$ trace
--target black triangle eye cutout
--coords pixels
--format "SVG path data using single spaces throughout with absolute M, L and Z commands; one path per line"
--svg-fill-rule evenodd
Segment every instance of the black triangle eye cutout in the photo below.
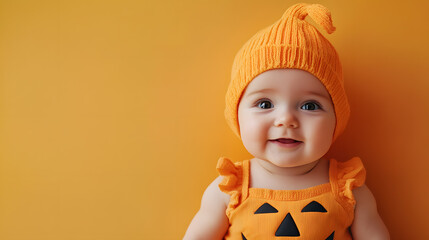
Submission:
M 255 212 L 254 214 L 273 213 L 277 213 L 278 211 L 278 210 L 269 204 L 267 203 L 265 203 L 259 207 Z
M 315 201 L 313 201 L 311 202 L 303 208 L 301 212 L 327 212 L 327 210 L 319 203 Z
M 327 236 L 329 237 L 324 240 L 334 240 L 334 237 L 335 231 L 333 232 L 332 233 L 330 236 Z

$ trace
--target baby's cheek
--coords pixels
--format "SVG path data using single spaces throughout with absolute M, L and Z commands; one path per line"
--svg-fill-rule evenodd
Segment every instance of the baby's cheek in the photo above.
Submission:
M 333 133 L 334 128 L 333 127 L 328 125 L 329 124 L 324 124 L 319 128 L 318 133 L 316 137 L 317 139 L 317 143 L 316 145 L 318 149 L 317 150 L 321 153 L 319 154 L 324 155 L 329 149 L 332 143 Z
M 248 125 L 248 131 L 250 131 L 249 135 L 251 135 L 251 138 L 254 140 L 252 141 L 257 141 L 261 142 L 266 141 L 268 136 L 269 128 L 266 127 L 266 125 L 260 122 L 254 122 Z
M 242 125 L 242 127 L 241 138 L 243 143 L 246 148 L 250 153 L 255 154 L 255 151 L 261 151 L 262 146 L 263 144 L 266 140 L 266 134 L 264 133 L 264 129 L 261 125 L 256 122 L 250 121 L 249 121 Z

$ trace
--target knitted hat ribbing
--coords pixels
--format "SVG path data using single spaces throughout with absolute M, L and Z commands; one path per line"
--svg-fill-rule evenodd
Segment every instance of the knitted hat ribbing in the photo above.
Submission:
M 335 31 L 329 10 L 323 5 L 299 3 L 288 8 L 281 18 L 273 24 L 259 31 L 245 43 L 236 55 L 232 66 L 231 81 L 227 90 L 225 116 L 228 124 L 239 138 L 238 107 L 242 94 L 249 83 L 258 75 L 268 70 L 282 68 L 289 68 L 305 70 L 318 78 L 330 94 L 335 110 L 336 124 L 333 141 L 341 134 L 346 126 L 350 113 L 347 97 L 344 90 L 342 69 L 338 54 L 329 41 L 313 26 L 305 20 L 307 14 L 318 24 L 322 26 L 329 34 Z

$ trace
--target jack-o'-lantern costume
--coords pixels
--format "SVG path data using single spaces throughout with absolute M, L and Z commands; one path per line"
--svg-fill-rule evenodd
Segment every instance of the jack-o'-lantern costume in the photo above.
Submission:
M 301 190 L 276 190 L 256 188 L 249 188 L 249 180 L 250 160 L 234 163 L 226 158 L 220 158 L 218 164 L 217 169 L 224 178 L 219 186 L 221 190 L 231 196 L 226 212 L 230 225 L 224 239 L 250 240 L 259 239 L 274 239 L 327 240 L 339 239 L 343 240 L 352 239 L 348 229 L 353 221 L 355 201 L 351 190 L 362 185 L 365 180 L 365 170 L 359 157 L 345 162 L 339 162 L 333 159 L 330 160 L 329 174 L 330 182 L 328 183 Z
M 231 196 L 226 212 L 230 225 L 224 239 L 252 240 L 273 239 L 331 240 L 336 239 L 346 240 L 351 238 L 348 228 L 353 223 L 355 202 L 352 192 L 353 189 L 363 184 L 365 179 L 365 170 L 359 157 L 345 162 L 330 160 L 329 172 L 330 182 L 302 190 L 277 190 L 249 188 L 249 178 L 250 160 L 233 164 L 228 158 L 221 158 L 218 163 L 218 171 L 224 177 L 223 181 L 219 186 L 221 190 Z M 304 70 L 317 77 L 329 93 L 335 110 L 336 124 L 332 140 L 335 141 L 345 128 L 350 114 L 349 106 L 344 87 L 342 68 L 337 52 L 330 42 L 311 24 L 304 19 L 308 16 L 330 34 L 335 31 L 330 12 L 323 5 L 299 3 L 288 8 L 281 18 L 273 24 L 259 31 L 245 43 L 235 56 L 231 74 L 231 80 L 226 95 L 225 115 L 227 122 L 237 136 L 240 137 L 240 131 L 237 112 L 241 97 L 248 84 L 258 75 L 268 70 L 284 68 Z

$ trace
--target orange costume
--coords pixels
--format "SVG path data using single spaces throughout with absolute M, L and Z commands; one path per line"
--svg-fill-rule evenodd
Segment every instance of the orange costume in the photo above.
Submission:
M 277 239 L 328 240 L 339 239 L 343 240 L 352 239 L 349 230 L 354 218 L 354 211 L 355 201 L 351 190 L 364 184 L 366 173 L 364 167 L 360 159 L 356 157 L 342 163 L 331 158 L 329 169 L 330 182 L 301 190 L 276 190 L 256 188 L 249 188 L 249 179 L 250 161 L 246 160 L 242 162 L 234 163 L 226 158 L 219 159 L 217 170 L 224 178 L 219 186 L 222 191 L 230 195 L 230 201 L 226 211 L 230 226 L 224 239 L 250 240 L 261 239 Z

